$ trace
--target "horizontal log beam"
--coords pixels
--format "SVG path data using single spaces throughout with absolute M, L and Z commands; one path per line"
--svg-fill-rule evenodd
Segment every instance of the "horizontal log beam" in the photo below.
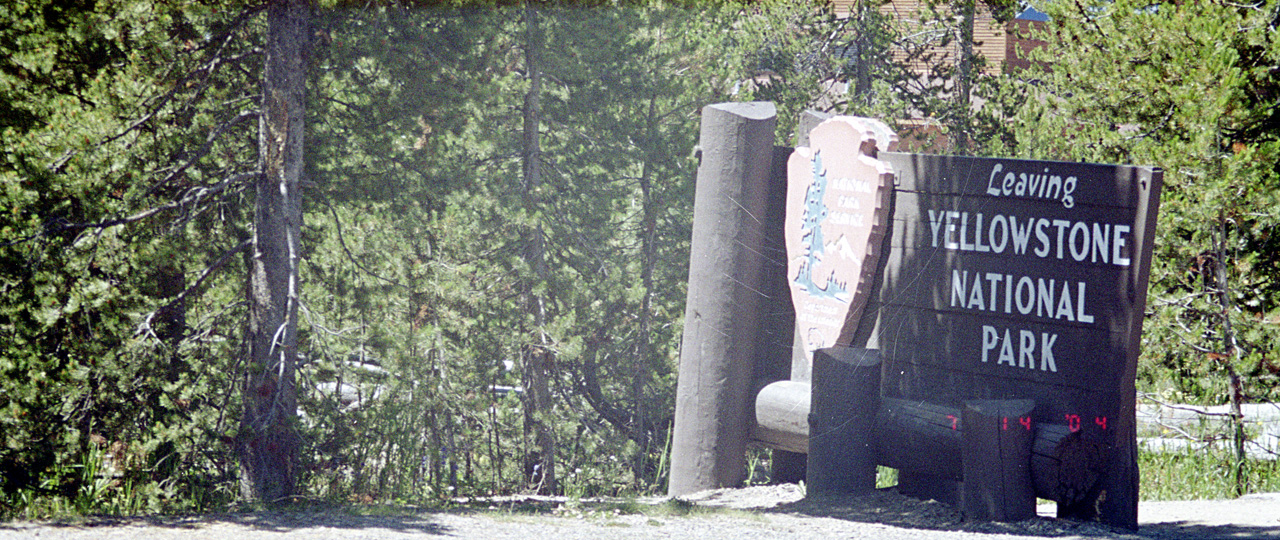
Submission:
M 961 482 L 964 478 L 963 449 L 963 411 L 959 408 L 893 398 L 879 398 L 875 413 L 874 444 L 877 464 L 900 470 L 900 478 L 923 478 L 930 485 L 946 482 Z M 1086 501 L 1097 488 L 1107 456 L 1107 448 L 1102 443 L 1083 436 L 1083 432 L 1073 432 L 1065 425 L 1033 424 L 1030 461 L 1031 479 L 1036 496 L 1068 505 Z M 752 435 L 755 440 L 775 449 L 803 453 L 810 451 L 809 397 L 812 392 L 809 382 L 779 381 L 766 386 L 756 398 L 757 423 Z M 1030 415 L 1010 415 L 1015 429 L 1026 429 L 1020 422 Z
M 960 413 L 959 409 L 922 402 L 890 398 L 881 398 L 881 405 L 877 413 L 877 445 L 880 463 L 885 466 L 957 481 L 962 480 Z
M 809 439 L 810 383 L 786 380 L 769 383 L 757 394 L 755 404 L 755 416 L 756 422 L 752 431 L 752 438 L 772 448 L 806 454 L 809 450 Z

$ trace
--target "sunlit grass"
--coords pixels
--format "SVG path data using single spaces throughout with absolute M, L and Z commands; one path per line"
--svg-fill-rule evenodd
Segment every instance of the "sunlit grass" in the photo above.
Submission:
M 882 466 L 877 466 L 877 472 L 876 487 L 877 489 L 895 486 L 898 484 L 898 473 L 897 469 L 890 468 Z
M 1226 449 L 1187 449 L 1174 452 L 1156 452 L 1140 451 L 1138 460 L 1140 472 L 1140 500 L 1175 500 L 1230 499 L 1236 496 L 1234 481 L 1234 455 Z M 1251 459 L 1245 461 L 1245 493 L 1280 492 L 1280 461 Z

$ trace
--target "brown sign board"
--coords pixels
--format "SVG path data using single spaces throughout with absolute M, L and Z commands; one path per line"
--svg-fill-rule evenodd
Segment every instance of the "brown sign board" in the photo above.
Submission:
M 878 158 L 890 164 L 896 177 L 889 228 L 874 284 L 878 285 L 866 305 L 851 344 L 880 350 L 882 357 L 882 396 L 958 407 L 970 400 L 1030 399 L 1036 403 L 1030 419 L 1014 419 L 1014 426 L 1062 425 L 1108 450 L 1097 488 L 1070 514 L 1136 527 L 1138 477 L 1134 433 L 1135 376 L 1162 175 L 1158 168 L 881 152 Z

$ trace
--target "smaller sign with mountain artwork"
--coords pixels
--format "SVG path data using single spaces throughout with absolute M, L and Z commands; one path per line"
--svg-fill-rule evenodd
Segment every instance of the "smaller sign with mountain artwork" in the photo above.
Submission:
M 889 218 L 888 209 L 894 181 L 892 168 L 875 158 L 878 137 L 886 147 L 893 141 L 884 135 L 889 130 L 872 120 L 850 117 L 835 117 L 821 124 L 810 133 L 810 146 L 796 148 L 789 159 L 785 238 L 788 258 L 787 273 L 800 337 L 806 358 L 811 360 L 814 351 L 821 348 L 847 344 L 860 317 L 876 268 Z

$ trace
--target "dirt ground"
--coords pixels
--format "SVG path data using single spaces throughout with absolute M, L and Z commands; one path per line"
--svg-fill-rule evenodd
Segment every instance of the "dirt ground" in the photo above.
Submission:
M 377 515 L 355 515 L 348 509 L 278 513 L 256 513 L 133 519 L 104 518 L 52 523 L 18 522 L 0 524 L 0 540 L 37 538 L 44 540 L 234 540 L 287 539 L 291 540 L 352 539 L 385 540 L 428 537 L 531 540 L 687 538 L 699 540 L 811 539 L 944 540 L 1018 540 L 1044 538 L 1096 538 L 1190 540 L 1251 538 L 1280 540 L 1280 494 L 1261 494 L 1228 501 L 1149 502 L 1139 505 L 1140 529 L 1135 531 L 1054 519 L 1052 505 L 1039 508 L 1040 517 L 1015 523 L 970 522 L 958 510 L 936 502 L 910 499 L 887 489 L 862 497 L 806 498 L 795 484 L 709 491 L 686 497 L 677 505 L 660 498 L 638 501 L 577 501 L 560 498 L 512 497 L 468 504 L 450 510 L 402 508 L 385 510 Z

